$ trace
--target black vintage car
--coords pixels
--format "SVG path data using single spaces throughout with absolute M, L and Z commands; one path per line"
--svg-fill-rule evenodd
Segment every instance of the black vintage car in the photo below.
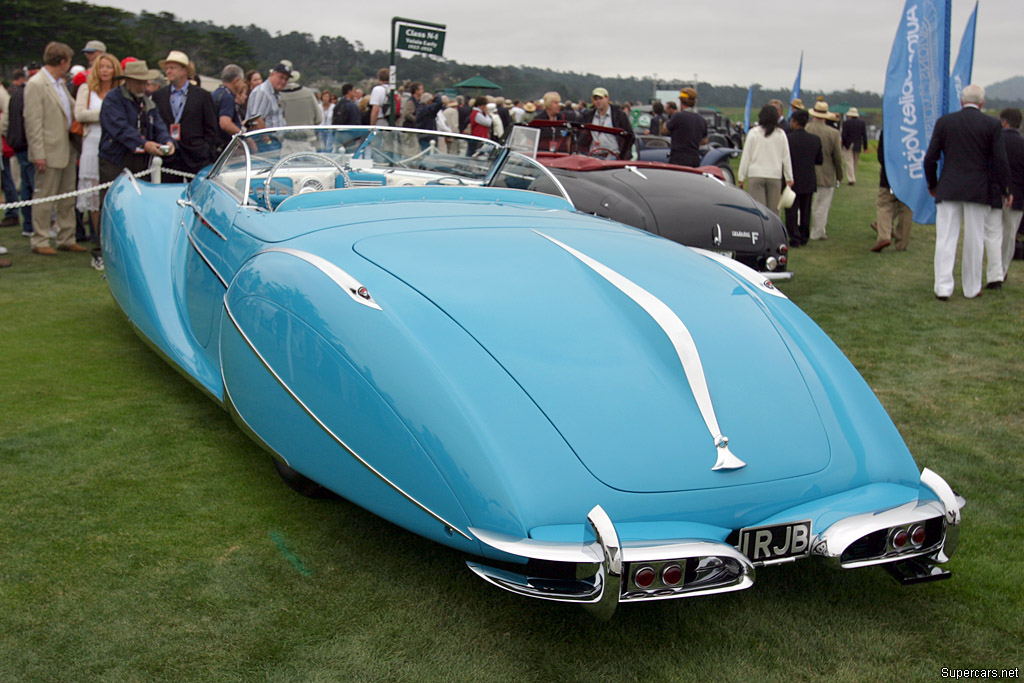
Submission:
M 724 181 L 721 168 L 714 166 L 691 168 L 658 162 L 638 160 L 601 159 L 577 154 L 573 139 L 582 130 L 618 134 L 620 130 L 576 123 L 533 121 L 530 127 L 559 128 L 568 131 L 564 152 L 536 151 L 536 160 L 545 166 L 563 187 L 577 209 L 636 227 L 689 246 L 707 249 L 727 255 L 760 272 L 770 279 L 788 279 L 788 237 L 783 223 L 777 216 L 740 189 Z

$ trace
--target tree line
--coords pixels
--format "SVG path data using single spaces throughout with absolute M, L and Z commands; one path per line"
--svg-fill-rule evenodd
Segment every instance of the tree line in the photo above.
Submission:
M 7 0 L 0 32 L 0 73 L 7 79 L 15 69 L 40 60 L 47 41 L 63 41 L 77 51 L 90 39 L 101 39 L 117 57 L 134 56 L 154 66 L 173 49 L 185 51 L 203 74 L 217 77 L 225 64 L 233 63 L 265 72 L 282 59 L 289 59 L 300 72 L 305 86 L 338 89 L 344 81 L 364 85 L 375 81 L 377 70 L 389 64 L 389 52 L 367 49 L 358 41 L 352 42 L 340 36 L 315 38 L 307 33 L 272 34 L 256 25 L 223 27 L 207 22 L 185 21 L 168 12 L 128 12 L 119 9 L 65 0 Z M 591 90 L 599 84 L 609 89 L 615 101 L 649 102 L 656 84 L 649 80 L 557 71 L 540 67 L 476 65 L 406 53 L 398 59 L 399 80 L 420 80 L 428 91 L 442 90 L 478 74 L 502 86 L 492 93 L 520 99 L 537 99 L 550 90 L 558 91 L 565 100 L 589 100 Z M 701 105 L 723 107 L 744 107 L 748 86 L 698 83 Z M 803 91 L 804 102 L 811 102 L 820 94 L 831 102 L 860 107 L 881 107 L 880 94 L 850 90 L 832 93 Z M 754 101 L 760 104 L 774 97 L 788 102 L 789 89 L 768 89 L 756 84 Z M 660 89 L 675 89 L 691 83 L 661 82 L 656 85 Z

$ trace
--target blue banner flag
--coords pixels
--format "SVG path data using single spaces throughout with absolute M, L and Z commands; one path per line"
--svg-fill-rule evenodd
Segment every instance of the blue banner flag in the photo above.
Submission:
M 906 0 L 899 22 L 887 69 L 883 99 L 883 125 L 885 164 L 888 180 L 895 195 L 913 211 L 915 223 L 930 224 L 935 222 L 935 201 L 929 194 L 924 172 L 923 162 L 937 119 L 945 113 L 948 103 L 951 0 Z
M 744 116 L 744 133 L 749 132 L 750 128 L 750 123 L 752 99 L 754 86 L 749 86 L 746 102 Z
M 950 76 L 948 97 L 949 101 L 947 113 L 961 110 L 960 97 L 963 88 L 971 83 L 975 37 L 975 30 L 978 7 L 977 1 L 975 7 L 969 18 L 961 41 L 957 59 L 953 66 Z
M 787 117 L 792 115 L 792 101 L 795 99 L 800 98 L 801 86 L 802 65 L 803 51 L 801 51 L 800 59 L 799 63 L 798 70 L 791 94 L 790 101 L 790 105 Z

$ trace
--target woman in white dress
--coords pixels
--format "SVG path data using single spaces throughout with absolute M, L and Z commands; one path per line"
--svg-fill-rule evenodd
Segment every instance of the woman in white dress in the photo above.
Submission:
M 121 67 L 117 58 L 108 53 L 103 53 L 95 62 L 84 83 L 77 92 L 75 108 L 75 119 L 83 125 L 82 150 L 79 165 L 78 190 L 94 188 L 99 184 L 99 165 L 98 150 L 102 131 L 99 122 L 103 98 L 114 86 L 114 79 L 121 74 Z M 93 234 L 98 237 L 100 225 L 100 210 L 99 191 L 77 195 L 76 206 L 79 211 L 88 212 Z

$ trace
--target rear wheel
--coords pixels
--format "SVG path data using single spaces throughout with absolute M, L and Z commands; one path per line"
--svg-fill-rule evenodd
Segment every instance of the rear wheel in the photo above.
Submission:
M 272 460 L 275 468 L 278 474 L 281 478 L 291 489 L 304 496 L 317 499 L 326 499 L 338 497 L 333 492 L 301 474 L 288 466 L 283 460 L 273 457 Z

